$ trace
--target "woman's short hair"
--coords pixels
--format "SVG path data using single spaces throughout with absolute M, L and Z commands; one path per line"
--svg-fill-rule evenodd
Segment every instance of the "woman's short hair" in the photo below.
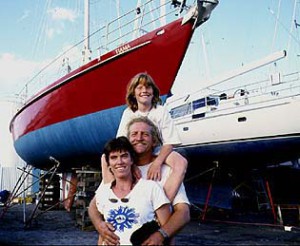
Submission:
M 147 87 L 152 87 L 153 91 L 153 96 L 152 103 L 153 107 L 156 107 L 157 105 L 162 103 L 161 99 L 160 98 L 160 93 L 159 89 L 150 75 L 146 73 L 139 73 L 132 78 L 127 87 L 126 100 L 126 102 L 129 108 L 134 112 L 138 109 L 137 101 L 135 97 L 135 90 L 138 85 L 141 84 Z
M 109 156 L 111 152 L 124 151 L 128 151 L 134 164 L 135 162 L 136 164 L 136 154 L 134 149 L 132 145 L 126 137 L 122 136 L 120 137 L 114 138 L 107 142 L 104 148 L 104 152 L 106 161 L 108 163 L 108 167 L 110 165 L 109 162 Z

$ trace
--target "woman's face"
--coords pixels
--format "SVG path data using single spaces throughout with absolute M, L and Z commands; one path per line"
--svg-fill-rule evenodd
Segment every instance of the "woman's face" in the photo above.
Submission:
M 153 88 L 150 86 L 142 84 L 138 84 L 134 91 L 135 97 L 137 101 L 138 104 L 151 105 L 152 105 L 153 93 Z
M 129 177 L 131 174 L 131 167 L 133 163 L 133 161 L 128 151 L 114 151 L 116 152 L 111 152 L 109 155 L 109 166 L 115 177 L 116 178 L 122 178 Z

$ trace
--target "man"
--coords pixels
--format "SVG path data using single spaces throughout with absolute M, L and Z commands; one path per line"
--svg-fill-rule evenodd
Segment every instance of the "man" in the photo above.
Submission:
M 143 117 L 141 118 L 136 118 L 129 122 L 128 127 L 128 138 L 131 144 L 132 144 L 137 155 L 137 165 L 140 169 L 143 177 L 147 177 L 147 171 L 151 163 L 156 157 L 153 153 L 153 150 L 159 142 L 159 136 L 156 126 L 148 119 Z M 189 202 L 186 195 L 183 184 L 180 188 L 172 203 L 174 212 L 166 224 L 162 226 L 162 230 L 153 233 L 144 243 L 146 244 L 161 245 L 166 238 L 173 237 L 190 221 Z M 91 202 L 89 208 L 89 215 L 96 229 L 104 240 L 110 244 L 116 244 L 118 241 L 118 237 L 113 233 L 114 229 L 112 225 L 103 221 L 103 220 L 100 216 L 96 206 L 95 196 Z M 164 184 L 169 174 L 170 170 L 169 166 L 163 165 L 162 172 L 162 178 L 160 183 Z

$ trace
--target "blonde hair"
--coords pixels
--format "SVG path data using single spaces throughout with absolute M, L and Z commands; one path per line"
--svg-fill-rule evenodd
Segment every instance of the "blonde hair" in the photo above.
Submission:
M 141 84 L 147 87 L 152 87 L 153 91 L 152 105 L 155 109 L 157 105 L 162 103 L 161 99 L 160 98 L 160 93 L 159 89 L 150 75 L 146 73 L 139 73 L 132 78 L 127 87 L 126 100 L 126 102 L 129 108 L 134 112 L 138 109 L 138 106 L 137 101 L 135 97 L 135 90 L 138 85 Z
M 150 130 L 151 136 L 152 136 L 155 147 L 163 144 L 161 138 L 160 133 L 157 127 L 149 118 L 141 116 L 142 117 L 137 117 L 132 119 L 127 125 L 127 136 L 129 140 L 130 131 L 129 133 L 129 131 L 130 127 L 135 123 L 137 123 L 141 122 L 146 124 L 151 128 Z

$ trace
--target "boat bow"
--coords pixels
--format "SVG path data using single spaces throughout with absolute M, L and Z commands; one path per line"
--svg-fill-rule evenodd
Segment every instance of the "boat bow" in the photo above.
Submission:
M 187 19 L 182 17 L 149 31 L 144 30 L 152 22 L 138 27 L 143 31 L 143 35 L 117 46 L 109 51 L 61 77 L 51 84 L 47 86 L 26 102 L 24 106 L 16 113 L 11 122 L 10 127 L 14 140 L 15 149 L 22 159 L 29 164 L 42 169 L 47 168 L 53 164 L 48 157 L 52 156 L 61 162 L 61 169 L 70 169 L 76 166 L 89 165 L 98 165 L 100 155 L 106 141 L 115 136 L 122 113 L 125 107 L 125 96 L 127 83 L 136 73 L 145 72 L 151 74 L 161 91 L 163 98 L 169 93 L 187 50 L 196 26 L 196 20 L 206 21 L 210 2 L 214 3 L 217 1 L 201 1 L 201 9 L 205 8 L 207 11 L 196 12 L 197 8 L 180 6 L 189 10 Z M 134 19 L 146 19 L 147 12 L 140 13 L 136 16 L 137 9 L 133 9 Z M 110 26 L 103 30 L 111 35 L 113 22 L 123 23 L 118 19 L 109 23 Z M 111 41 L 106 40 L 107 47 L 111 47 L 111 42 L 120 41 L 114 36 Z M 174 9 L 172 15 L 177 15 L 178 9 Z M 126 25 L 134 21 L 130 21 L 122 24 Z M 128 32 L 121 37 L 128 35 Z

